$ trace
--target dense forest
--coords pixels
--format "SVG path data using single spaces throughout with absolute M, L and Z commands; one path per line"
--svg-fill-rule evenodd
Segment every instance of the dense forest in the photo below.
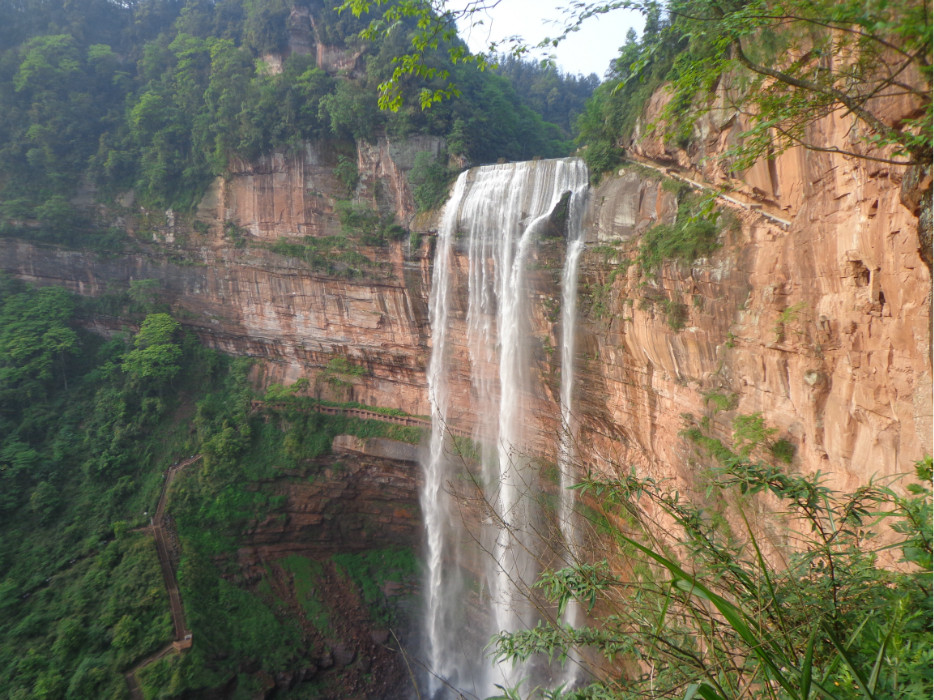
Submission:
M 234 575 L 245 526 L 279 506 L 284 498 L 260 487 L 275 480 L 304 482 L 319 479 L 334 461 L 325 457 L 334 434 L 381 435 L 415 443 L 422 437 L 418 429 L 300 410 L 290 392 L 273 386 L 269 395 L 278 408 L 252 413 L 248 363 L 207 350 L 155 301 L 151 284 L 138 283 L 128 293 L 87 300 L 55 287 L 37 289 L 0 277 L 0 608 L 0 690 L 5 698 L 97 698 L 126 696 L 124 674 L 132 664 L 164 647 L 173 636 L 169 607 L 152 536 L 145 528 L 158 500 L 165 467 L 193 453 L 201 456 L 198 473 L 175 488 L 171 510 L 180 543 L 179 585 L 198 643 L 190 653 L 149 666 L 139 677 L 146 697 L 162 699 L 226 686 L 231 697 L 249 697 L 260 688 L 250 669 L 273 673 L 307 667 L 347 634 L 330 615 L 320 579 L 327 573 L 358 591 L 377 621 L 394 612 L 378 587 L 388 580 L 410 583 L 415 573 L 414 550 L 392 546 L 338 553 L 322 562 L 293 555 L 283 565 L 305 614 L 288 609 L 288 595 L 271 587 L 273 571 L 248 586 Z M 365 676 L 364 668 L 343 668 L 338 680 L 317 677 L 303 687 L 307 697 L 326 692 L 340 697 L 342 684 Z M 82 328 L 89 317 L 114 314 L 137 325 L 108 340 Z M 335 362 L 330 372 L 336 379 L 354 369 Z
M 390 114 L 376 107 L 376 86 L 386 78 L 393 56 L 405 45 L 409 28 L 404 23 L 376 44 L 365 44 L 355 35 L 364 24 L 348 13 L 338 14 L 328 2 L 299 2 L 315 12 L 315 40 L 340 48 L 351 47 L 365 53 L 356 70 L 333 73 L 316 66 L 313 53 L 289 50 L 292 4 L 281 0 L 144 0 L 122 3 L 100 0 L 78 3 L 27 0 L 0 4 L 0 46 L 0 219 L 8 230 L 29 219 L 35 222 L 29 234 L 58 240 L 79 237 L 90 227 L 69 204 L 77 191 L 91 189 L 106 199 L 133 188 L 143 205 L 184 210 L 194 206 L 213 177 L 224 173 L 231 158 L 252 159 L 273 149 L 297 148 L 303 139 L 371 140 L 384 133 L 397 138 L 416 133 L 446 136 L 448 152 L 471 164 L 568 154 L 572 120 L 594 83 L 560 78 L 553 72 L 542 72 L 521 98 L 511 85 L 527 83 L 520 64 L 506 63 L 503 75 L 462 67 L 452 67 L 462 96 L 426 111 L 412 106 Z M 425 87 L 414 79 L 403 87 L 412 96 Z M 266 61 L 284 56 L 280 72 Z M 442 63 L 441 54 L 429 59 Z
M 495 71 L 508 79 L 523 103 L 543 117 L 545 121 L 559 126 L 566 137 L 571 138 L 577 134 L 579 117 L 596 89 L 600 84 L 600 79 L 594 74 L 584 76 L 564 74 L 554 66 L 508 54 L 497 57 Z

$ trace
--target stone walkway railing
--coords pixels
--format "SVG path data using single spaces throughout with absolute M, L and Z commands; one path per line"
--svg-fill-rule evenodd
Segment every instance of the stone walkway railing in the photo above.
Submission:
M 791 222 L 763 210 L 761 204 L 746 202 L 718 191 L 716 187 L 696 181 L 687 177 L 671 167 L 662 167 L 655 164 L 650 161 L 639 158 L 635 158 L 630 155 L 632 162 L 644 167 L 652 169 L 667 177 L 686 183 L 695 189 L 708 191 L 712 193 L 719 199 L 735 207 L 753 212 L 779 225 L 786 230 L 791 226 Z

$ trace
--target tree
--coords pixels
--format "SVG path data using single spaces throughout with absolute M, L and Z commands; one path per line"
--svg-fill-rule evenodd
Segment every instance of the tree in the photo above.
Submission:
M 728 81 L 752 124 L 737 155 L 741 166 L 795 144 L 898 164 L 927 165 L 931 162 L 931 21 L 926 3 L 918 1 L 892 3 L 887 0 L 667 0 L 660 14 L 657 0 L 619 0 L 572 3 L 564 33 L 546 43 L 556 44 L 590 18 L 621 9 L 636 9 L 647 16 L 647 39 L 628 79 L 640 80 L 654 53 L 666 44 L 687 42 L 668 76 L 673 94 L 666 116 L 670 126 L 683 119 L 687 108 L 695 116 L 709 107 L 708 93 L 723 81 Z M 401 100 L 400 84 L 403 76 L 448 77 L 446 72 L 428 68 L 424 59 L 426 52 L 453 38 L 455 23 L 499 4 L 503 0 L 474 0 L 453 11 L 444 0 L 403 0 L 376 16 L 362 35 L 370 38 L 389 31 L 405 17 L 416 17 L 419 30 L 412 35 L 410 53 L 398 58 L 393 76 L 380 86 L 380 106 L 397 110 Z M 890 155 L 818 146 L 807 141 L 807 126 L 838 110 L 850 115 L 860 124 L 863 138 L 875 145 L 893 147 Z M 904 98 L 913 100 L 918 112 L 900 121 L 886 120 L 884 108 L 887 101 Z M 345 0 L 342 8 L 358 15 L 383 8 L 389 0 Z M 487 57 L 467 55 L 459 46 L 448 49 L 451 63 L 471 62 L 482 68 L 489 64 Z M 457 94 L 457 86 L 452 84 L 421 97 L 423 106 Z M 668 18 L 666 31 L 659 31 L 663 15 Z
M 770 152 L 797 145 L 898 164 L 928 164 L 931 159 L 931 24 L 925 2 L 890 3 L 883 0 L 833 2 L 793 0 L 751 0 L 731 6 L 718 0 L 670 0 L 668 8 L 675 29 L 689 40 L 689 49 L 677 58 L 671 77 L 674 102 L 689 100 L 723 80 L 730 80 L 739 91 L 739 105 L 748 114 L 753 126 L 745 133 L 739 168 Z M 818 146 L 808 141 L 807 126 L 834 112 L 849 114 L 860 126 L 863 138 L 871 144 L 895 148 L 891 155 Z M 899 122 L 902 115 L 886 118 L 886 106 L 905 97 L 924 113 Z
M 74 297 L 63 288 L 49 287 L 35 291 L 26 289 L 17 282 L 0 279 L 0 405 L 16 406 L 30 399 L 45 395 L 49 390 L 56 373 L 64 379 L 66 354 L 76 354 L 78 337 L 68 324 L 74 312 Z
M 374 17 L 366 28 L 359 33 L 362 37 L 372 41 L 379 37 L 389 38 L 398 26 L 413 19 L 418 29 L 410 35 L 411 52 L 400 54 L 391 60 L 394 67 L 391 76 L 379 85 L 379 105 L 382 110 L 398 111 L 403 103 L 402 80 L 408 76 L 415 76 L 427 84 L 441 80 L 441 86 L 424 87 L 419 94 L 419 104 L 424 109 L 435 103 L 461 95 L 457 83 L 450 79 L 450 70 L 446 67 L 434 65 L 427 58 L 444 47 L 451 64 L 473 64 L 483 71 L 490 66 L 490 61 L 483 55 L 471 55 L 463 44 L 457 41 L 457 22 L 498 5 L 503 0 L 470 0 L 459 10 L 448 8 L 446 0 L 345 0 L 339 7 L 340 12 L 350 11 L 355 17 L 373 13 Z
M 122 367 L 125 372 L 139 379 L 151 380 L 155 385 L 160 385 L 173 378 L 180 369 L 179 361 L 182 354 L 180 346 L 171 339 L 180 325 L 167 313 L 155 313 L 147 316 L 141 325 L 140 330 L 134 342 L 135 348 L 124 355 Z

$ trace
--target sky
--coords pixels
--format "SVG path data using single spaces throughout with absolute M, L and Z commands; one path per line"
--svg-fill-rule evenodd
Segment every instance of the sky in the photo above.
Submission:
M 501 0 L 498 6 L 482 15 L 475 15 L 474 20 L 484 19 L 483 26 L 471 27 L 465 22 L 460 27 L 460 34 L 474 52 L 486 51 L 490 42 L 518 34 L 529 44 L 534 45 L 544 38 L 559 35 L 564 19 L 563 9 L 569 5 L 555 0 Z M 625 40 L 626 31 L 632 26 L 641 35 L 642 17 L 636 12 L 618 10 L 589 20 L 579 30 L 550 51 L 555 57 L 557 66 L 565 73 L 588 75 L 594 72 L 602 79 L 612 59 L 616 57 Z M 448 5 L 453 8 L 462 7 L 469 0 L 449 0 Z M 549 52 L 531 54 L 535 59 L 547 56 Z

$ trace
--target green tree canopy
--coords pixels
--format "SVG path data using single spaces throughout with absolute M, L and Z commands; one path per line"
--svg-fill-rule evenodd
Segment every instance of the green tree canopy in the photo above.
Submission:
M 621 9 L 640 10 L 646 17 L 646 34 L 637 46 L 631 36 L 624 50 L 628 65 L 615 65 L 621 78 L 613 88 L 618 90 L 631 81 L 643 82 L 661 64 L 669 64 L 663 78 L 670 82 L 673 96 L 665 115 L 670 132 L 689 127 L 690 121 L 711 106 L 710 91 L 725 81 L 729 82 L 728 94 L 752 124 L 734 155 L 737 167 L 745 167 L 757 158 L 796 144 L 896 163 L 929 165 L 931 158 L 931 18 L 927 3 L 917 0 L 895 3 L 884 0 L 687 0 L 618 0 L 572 3 L 563 34 L 546 42 L 558 42 L 591 18 Z M 433 67 L 425 56 L 452 39 L 456 21 L 469 21 L 502 0 L 475 0 L 453 8 L 445 1 L 406 0 L 389 4 L 388 0 L 345 0 L 341 8 L 357 15 L 375 13 L 364 36 L 372 37 L 392 31 L 393 23 L 415 17 L 419 29 L 412 34 L 408 53 L 396 59 L 394 74 L 380 86 L 382 107 L 398 109 L 402 101 L 404 79 L 414 76 L 424 80 L 450 77 L 450 71 Z M 865 150 L 819 146 L 809 141 L 807 129 L 813 122 L 835 112 L 849 114 L 859 126 L 864 141 L 894 148 L 891 155 L 866 154 Z M 902 98 L 915 101 L 917 113 L 896 122 L 886 116 L 885 103 Z M 422 94 L 422 105 L 455 95 L 459 88 L 451 79 L 444 87 Z M 470 61 L 484 68 L 488 58 L 466 55 L 462 48 L 452 44 L 448 50 L 452 65 Z
M 77 335 L 69 325 L 74 311 L 74 300 L 71 294 L 62 288 L 50 287 L 31 292 L 15 281 L 0 278 L 0 405 L 15 406 L 31 398 L 44 395 L 56 378 L 63 378 L 66 367 L 65 356 L 77 352 Z
M 124 355 L 122 366 L 123 370 L 137 379 L 151 381 L 155 386 L 160 386 L 175 376 L 180 370 L 181 347 L 171 339 L 180 326 L 168 313 L 154 313 L 146 316 L 134 341 L 134 349 Z

